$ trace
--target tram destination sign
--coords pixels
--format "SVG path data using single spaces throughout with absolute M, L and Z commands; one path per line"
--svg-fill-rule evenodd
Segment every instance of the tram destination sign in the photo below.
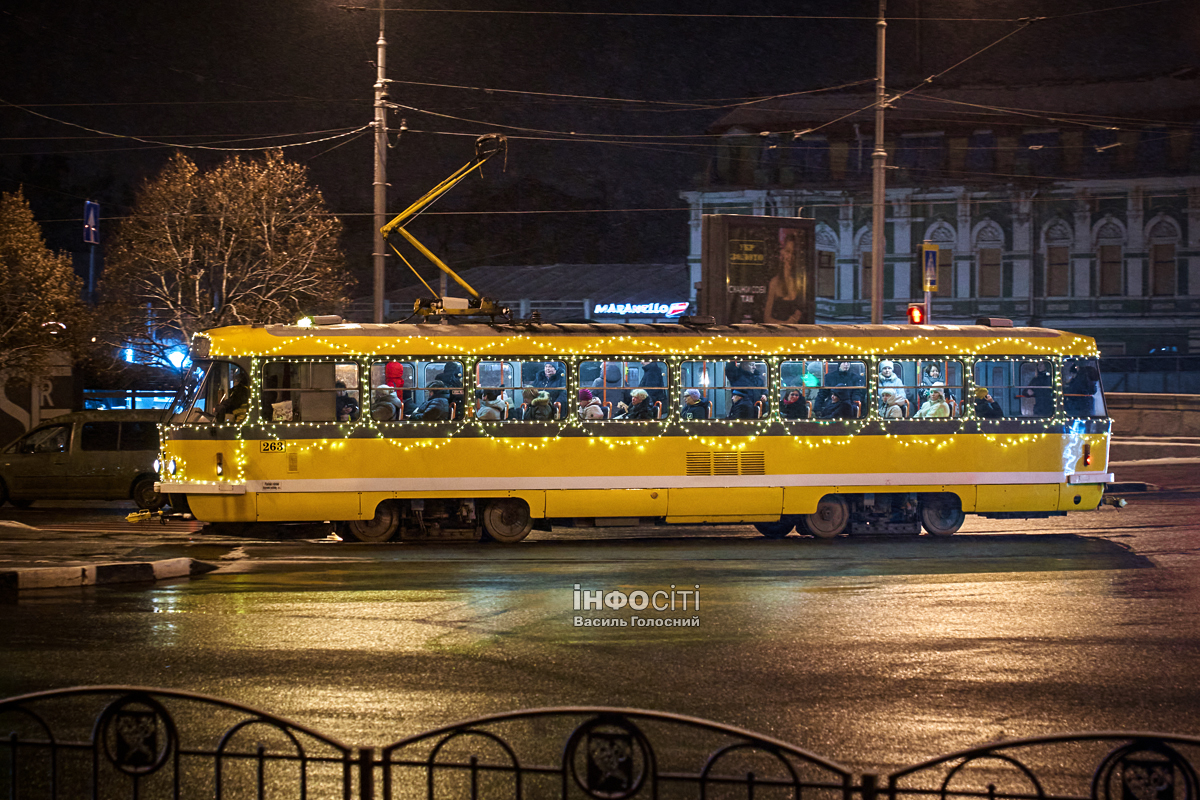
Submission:
M 703 215 L 702 223 L 701 283 L 699 293 L 699 314 L 712 316 L 718 324 L 751 323 L 813 323 L 815 319 L 815 219 L 737 215 Z

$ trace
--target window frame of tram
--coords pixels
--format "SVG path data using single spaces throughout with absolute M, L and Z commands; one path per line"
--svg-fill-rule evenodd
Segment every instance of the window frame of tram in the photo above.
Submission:
M 947 357 L 903 357 L 881 356 L 876 361 L 876 367 L 873 415 L 886 422 L 917 419 L 937 420 L 942 419 L 958 419 L 965 416 L 965 365 L 961 360 Z M 940 389 L 948 411 L 946 416 L 937 415 L 921 416 L 921 409 L 928 405 L 931 390 Z M 901 416 L 889 416 L 889 410 L 883 399 L 883 392 L 889 388 L 903 390 L 902 398 L 891 405 L 900 409 Z M 901 382 L 884 385 L 883 381 L 898 377 Z M 934 368 L 939 372 L 936 376 L 931 373 Z M 885 374 L 890 366 L 890 376 Z
M 230 411 L 226 419 L 220 420 L 213 419 L 210 409 L 216 409 L 233 391 L 239 380 L 244 378 L 249 385 L 249 372 L 237 362 L 215 359 L 198 361 L 193 364 L 170 410 L 170 424 L 204 425 L 225 422 L 240 422 L 246 419 L 252 404 L 250 397 L 240 414 L 235 410 Z M 193 377 L 201 373 L 197 379 Z
M 292 422 L 319 422 L 332 423 L 357 421 L 361 413 L 355 414 L 352 409 L 361 408 L 360 364 L 353 360 L 332 358 L 322 359 L 301 359 L 280 357 L 265 360 L 260 367 L 259 403 L 262 422 L 270 424 L 282 424 Z
M 567 361 L 555 358 L 479 359 L 474 362 L 474 385 L 475 395 L 470 414 L 480 423 L 513 422 L 549 422 L 565 419 L 570 412 L 570 370 Z M 500 420 L 482 419 L 478 416 L 482 403 L 489 391 L 496 391 L 507 401 L 507 408 Z M 533 403 L 543 392 L 547 394 L 552 419 L 540 419 L 534 416 Z M 547 385 L 550 378 L 545 371 L 547 364 L 553 365 L 556 372 L 554 379 L 562 378 L 562 385 Z M 525 395 L 527 390 L 533 390 L 527 402 Z M 499 378 L 494 377 L 498 370 Z
M 1053 378 L 1056 360 L 1049 358 L 977 358 L 973 363 L 974 387 L 985 389 L 1000 406 L 1003 412 L 1001 419 L 1051 419 L 1060 407 L 1055 395 L 1057 391 Z M 1050 391 L 1050 413 L 1037 413 L 1037 391 Z M 1049 366 L 1050 385 L 1032 383 L 1036 378 L 1038 365 L 1044 363 Z
M 768 362 L 751 356 L 733 356 L 725 358 L 685 360 L 680 363 L 679 403 L 678 408 L 681 419 L 688 422 L 703 422 L 711 420 L 747 419 L 755 420 L 769 418 L 772 410 L 771 396 L 773 387 L 772 372 Z M 707 416 L 686 416 L 688 407 L 686 395 L 693 388 L 701 394 L 700 404 L 706 407 Z M 735 403 L 733 397 L 735 393 L 744 394 L 753 411 L 750 417 L 729 417 Z M 731 382 L 728 366 L 735 363 L 743 375 L 746 371 L 743 365 L 754 364 L 754 373 L 762 376 L 762 385 L 736 375 Z
M 1107 412 L 1103 392 L 1102 374 L 1100 373 L 1098 359 L 1087 357 L 1066 357 L 1062 359 L 1061 374 L 1061 382 L 1063 397 L 1063 407 L 1067 417 L 1089 419 L 1107 417 Z M 1082 408 L 1087 402 L 1081 399 L 1090 395 L 1077 393 L 1072 385 L 1072 368 L 1075 364 L 1087 368 L 1093 368 L 1096 387 L 1091 394 L 1091 413 L 1083 413 Z M 1085 377 L 1080 380 L 1091 380 Z
M 599 393 L 600 402 L 605 414 L 604 418 L 583 420 L 592 423 L 612 421 L 623 422 L 645 422 L 668 419 L 670 412 L 670 368 L 668 362 L 659 358 L 615 359 L 600 359 L 581 360 L 576 364 L 577 387 L 589 389 L 595 397 Z M 628 409 L 632 404 L 632 392 L 636 389 L 644 389 L 648 394 L 647 401 L 656 412 L 651 420 L 642 420 L 624 417 L 619 404 L 624 403 Z M 662 376 L 663 386 L 641 386 L 645 367 L 648 363 L 657 365 Z M 619 370 L 620 384 L 609 384 L 613 369 Z
M 842 419 L 863 419 L 869 410 L 865 401 L 867 394 L 867 363 L 866 359 L 822 356 L 793 356 L 780 361 L 777 367 L 780 379 L 777 393 L 779 410 L 778 418 L 785 423 L 812 421 L 834 421 Z M 807 404 L 807 416 L 800 419 L 787 417 L 783 406 L 791 391 L 801 389 Z M 849 417 L 822 417 L 825 410 L 834 408 L 830 405 L 833 394 L 843 395 L 835 389 L 846 390 L 844 399 L 856 413 Z M 831 377 L 842 372 L 840 365 L 844 363 L 848 365 L 847 372 L 857 380 L 853 383 L 842 383 L 844 379 Z
M 390 424 L 421 422 L 446 422 L 460 419 L 464 409 L 464 387 L 465 363 L 459 359 L 423 360 L 399 356 L 378 356 L 372 358 L 367 367 L 371 390 L 371 405 L 368 414 L 375 423 Z M 413 418 L 413 414 L 425 405 L 437 391 L 444 391 L 449 410 L 447 417 L 439 420 L 423 420 Z M 446 385 L 441 389 L 430 389 L 429 385 L 451 364 L 457 365 L 458 386 Z M 401 387 L 390 385 L 387 375 L 389 364 L 400 364 Z

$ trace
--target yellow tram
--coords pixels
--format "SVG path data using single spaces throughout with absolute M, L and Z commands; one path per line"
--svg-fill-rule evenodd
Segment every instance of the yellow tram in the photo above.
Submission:
M 189 378 L 162 429 L 159 489 L 202 520 L 221 523 L 332 521 L 346 538 L 364 541 L 456 537 L 520 541 L 533 527 L 635 524 L 753 524 L 769 538 L 797 531 L 822 537 L 869 532 L 955 533 L 967 512 L 994 517 L 1042 517 L 1098 508 L 1107 481 L 1110 420 L 1106 414 L 1093 339 L 1055 330 L 1005 327 L 1006 320 L 971 326 L 878 326 L 646 324 L 356 324 L 318 317 L 315 324 L 232 326 L 196 335 Z

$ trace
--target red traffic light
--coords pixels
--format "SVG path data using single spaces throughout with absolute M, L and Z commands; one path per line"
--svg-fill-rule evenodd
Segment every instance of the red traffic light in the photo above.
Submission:
M 910 324 L 927 324 L 924 304 L 910 304 L 907 309 L 907 317 Z

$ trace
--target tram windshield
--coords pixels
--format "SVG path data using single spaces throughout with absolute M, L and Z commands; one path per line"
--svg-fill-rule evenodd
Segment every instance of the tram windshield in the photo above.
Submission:
M 181 389 L 171 407 L 170 422 L 176 424 L 204 424 L 214 422 L 231 422 L 240 421 L 248 411 L 250 395 L 248 376 L 242 368 L 233 363 L 220 361 L 197 361 L 191 367 Z

